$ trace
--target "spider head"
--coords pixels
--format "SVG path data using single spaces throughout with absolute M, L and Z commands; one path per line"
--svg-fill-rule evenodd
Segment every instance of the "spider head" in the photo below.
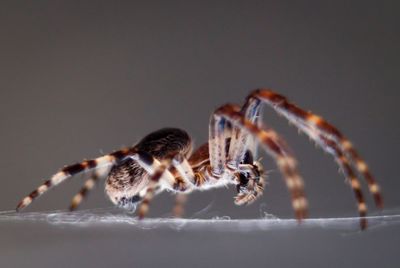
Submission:
M 235 203 L 238 205 L 249 204 L 255 201 L 259 197 L 261 196 L 264 188 L 264 177 L 265 173 L 262 164 L 258 161 L 254 161 L 252 155 L 250 151 L 247 151 L 243 161 L 239 166 L 239 171 L 237 175 L 237 179 L 238 183 L 236 186 L 238 194 L 235 198 Z

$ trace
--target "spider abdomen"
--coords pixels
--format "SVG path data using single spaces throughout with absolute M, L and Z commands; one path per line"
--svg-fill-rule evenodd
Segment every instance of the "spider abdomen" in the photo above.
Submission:
M 114 166 L 111 170 L 106 181 L 105 191 L 113 203 L 125 207 L 129 206 L 129 200 L 137 201 L 138 194 L 143 190 L 145 190 L 149 182 L 149 175 L 137 162 L 130 158 Z M 149 154 L 160 161 L 172 158 L 175 154 L 181 154 L 188 157 L 192 149 L 192 142 L 190 136 L 183 130 L 175 128 L 164 128 L 151 133 L 143 138 L 135 147 L 138 151 L 145 152 Z

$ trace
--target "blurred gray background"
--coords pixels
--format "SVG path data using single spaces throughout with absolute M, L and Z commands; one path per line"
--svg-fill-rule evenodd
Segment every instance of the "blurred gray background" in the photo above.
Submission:
M 227 102 L 242 103 L 249 91 L 258 87 L 271 87 L 287 96 L 299 105 L 322 115 L 341 129 L 353 142 L 367 161 L 382 186 L 387 209 L 397 209 L 400 203 L 398 171 L 399 131 L 400 45 L 400 21 L 398 1 L 227 1 L 190 3 L 186 1 L 148 1 L 144 3 L 132 1 L 3 1 L 0 5 L 0 149 L 1 185 L 0 210 L 13 210 L 19 200 L 62 166 L 133 144 L 151 131 L 167 126 L 179 127 L 189 131 L 198 146 L 207 140 L 209 116 L 214 109 Z M 0 222 L 0 267 L 101 267 L 122 266 L 137 267 L 288 267 L 396 267 L 400 258 L 398 254 L 400 226 L 391 226 L 345 236 L 337 230 L 307 229 L 279 230 L 267 232 L 218 232 L 205 230 L 197 232 L 158 229 L 142 230 L 126 226 L 100 226 L 77 228 L 28 222 Z M 312 217 L 340 217 L 357 215 L 353 196 L 331 157 L 323 153 L 269 109 L 265 109 L 265 120 L 277 129 L 290 143 L 301 163 L 300 169 L 305 179 Z M 280 176 L 270 158 L 264 157 L 264 163 L 271 172 L 268 186 L 262 199 L 247 208 L 233 205 L 234 188 L 190 194 L 186 216 L 190 217 L 210 205 L 203 217 L 230 216 L 234 218 L 259 218 L 261 209 L 282 218 L 293 218 L 288 195 Z M 84 180 L 78 176 L 38 200 L 26 211 L 42 211 L 66 208 Z M 168 193 L 153 200 L 150 217 L 169 215 L 174 199 Z M 99 186 L 81 209 L 112 206 Z M 372 213 L 376 211 L 369 196 L 368 203 Z

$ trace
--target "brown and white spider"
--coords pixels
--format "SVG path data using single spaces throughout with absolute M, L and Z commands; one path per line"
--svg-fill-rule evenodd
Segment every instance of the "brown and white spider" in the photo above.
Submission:
M 64 167 L 21 201 L 17 207 L 17 211 L 28 206 L 31 202 L 54 186 L 81 172 L 90 171 L 90 177 L 81 190 L 73 199 L 70 209 L 74 210 L 99 180 L 107 176 L 105 191 L 112 202 L 118 206 L 134 210 L 139 203 L 138 217 L 143 218 L 148 211 L 150 202 L 155 194 L 167 190 L 178 193 L 175 213 L 178 217 L 182 212 L 183 199 L 181 195 L 196 190 L 203 190 L 233 184 L 238 188 L 235 203 L 239 205 L 251 203 L 262 195 L 265 174 L 261 163 L 254 159 L 258 142 L 275 161 L 284 178 L 292 199 L 292 204 L 297 220 L 307 217 L 307 201 L 304 194 L 304 183 L 297 170 L 296 160 L 284 140 L 273 130 L 262 125 L 260 109 L 263 103 L 273 108 L 278 114 L 282 115 L 301 131 L 307 135 L 325 151 L 332 155 L 350 184 L 357 201 L 361 228 L 366 228 L 367 224 L 366 217 L 367 208 L 361 189 L 360 183 L 354 169 L 364 177 L 373 196 L 377 207 L 382 208 L 383 203 L 379 188 L 363 159 L 359 155 L 348 140 L 332 125 L 320 117 L 293 104 L 285 97 L 268 89 L 257 89 L 248 96 L 243 106 L 228 104 L 221 106 L 211 116 L 209 127 L 209 141 L 192 153 L 192 144 L 190 136 L 183 130 L 171 128 L 165 128 L 149 134 L 133 147 L 127 148 L 90 160 Z

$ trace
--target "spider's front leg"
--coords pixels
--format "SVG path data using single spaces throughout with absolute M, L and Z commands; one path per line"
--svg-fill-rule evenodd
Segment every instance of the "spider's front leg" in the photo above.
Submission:
M 215 111 L 212 117 L 215 122 L 220 122 L 224 120 L 228 121 L 234 126 L 251 135 L 261 143 L 266 151 L 275 161 L 285 179 L 286 185 L 292 197 L 292 205 L 294 209 L 296 217 L 300 220 L 306 217 L 307 213 L 307 203 L 303 189 L 304 183 L 297 170 L 297 164 L 295 159 L 291 155 L 289 151 L 283 146 L 281 141 L 277 134 L 271 130 L 260 127 L 250 121 L 251 120 L 246 119 L 240 111 L 240 107 L 234 105 L 228 104 L 221 107 Z
M 225 170 L 226 166 L 227 142 L 231 137 L 230 132 L 230 127 L 227 123 L 226 119 L 222 117 L 218 117 L 213 115 L 210 119 L 209 128 L 209 136 L 208 145 L 209 149 L 210 169 L 208 172 L 207 177 L 211 177 L 216 179 L 220 179 L 224 174 L 226 174 Z
M 234 201 L 239 205 L 252 203 L 257 197 L 261 196 L 265 184 L 263 170 L 261 163 L 253 160 L 253 155 L 256 155 L 257 147 L 257 142 L 253 135 L 252 135 L 239 126 L 233 126 L 232 135 L 227 162 L 227 167 L 233 170 L 239 170 L 239 172 L 236 176 L 240 182 L 237 186 L 238 194 Z M 256 101 L 243 106 L 240 111 L 242 117 L 250 123 L 260 127 L 263 125 L 261 121 L 261 101 Z M 292 154 L 292 150 L 287 145 L 283 138 L 279 136 L 276 132 L 269 128 L 268 129 L 269 133 L 274 137 L 276 143 L 280 146 L 287 156 L 295 160 L 295 156 Z M 249 181 L 249 177 L 254 179 L 250 180 Z M 237 112 L 239 111 L 237 106 Z
M 278 114 L 283 115 L 286 119 L 303 132 L 312 140 L 316 142 L 323 150 L 331 154 L 341 168 L 344 174 L 349 181 L 358 202 L 358 209 L 361 219 L 361 226 L 364 230 L 366 226 L 366 222 L 365 218 L 367 207 L 362 194 L 360 183 L 353 170 L 354 167 L 359 173 L 363 175 L 374 198 L 375 203 L 378 208 L 383 208 L 383 200 L 379 187 L 365 162 L 354 148 L 349 140 L 334 126 L 321 117 L 309 111 L 303 109 L 290 102 L 287 98 L 269 89 L 257 89 L 248 96 L 245 106 L 249 107 L 249 111 L 260 105 L 260 102 L 264 103 L 273 108 Z

